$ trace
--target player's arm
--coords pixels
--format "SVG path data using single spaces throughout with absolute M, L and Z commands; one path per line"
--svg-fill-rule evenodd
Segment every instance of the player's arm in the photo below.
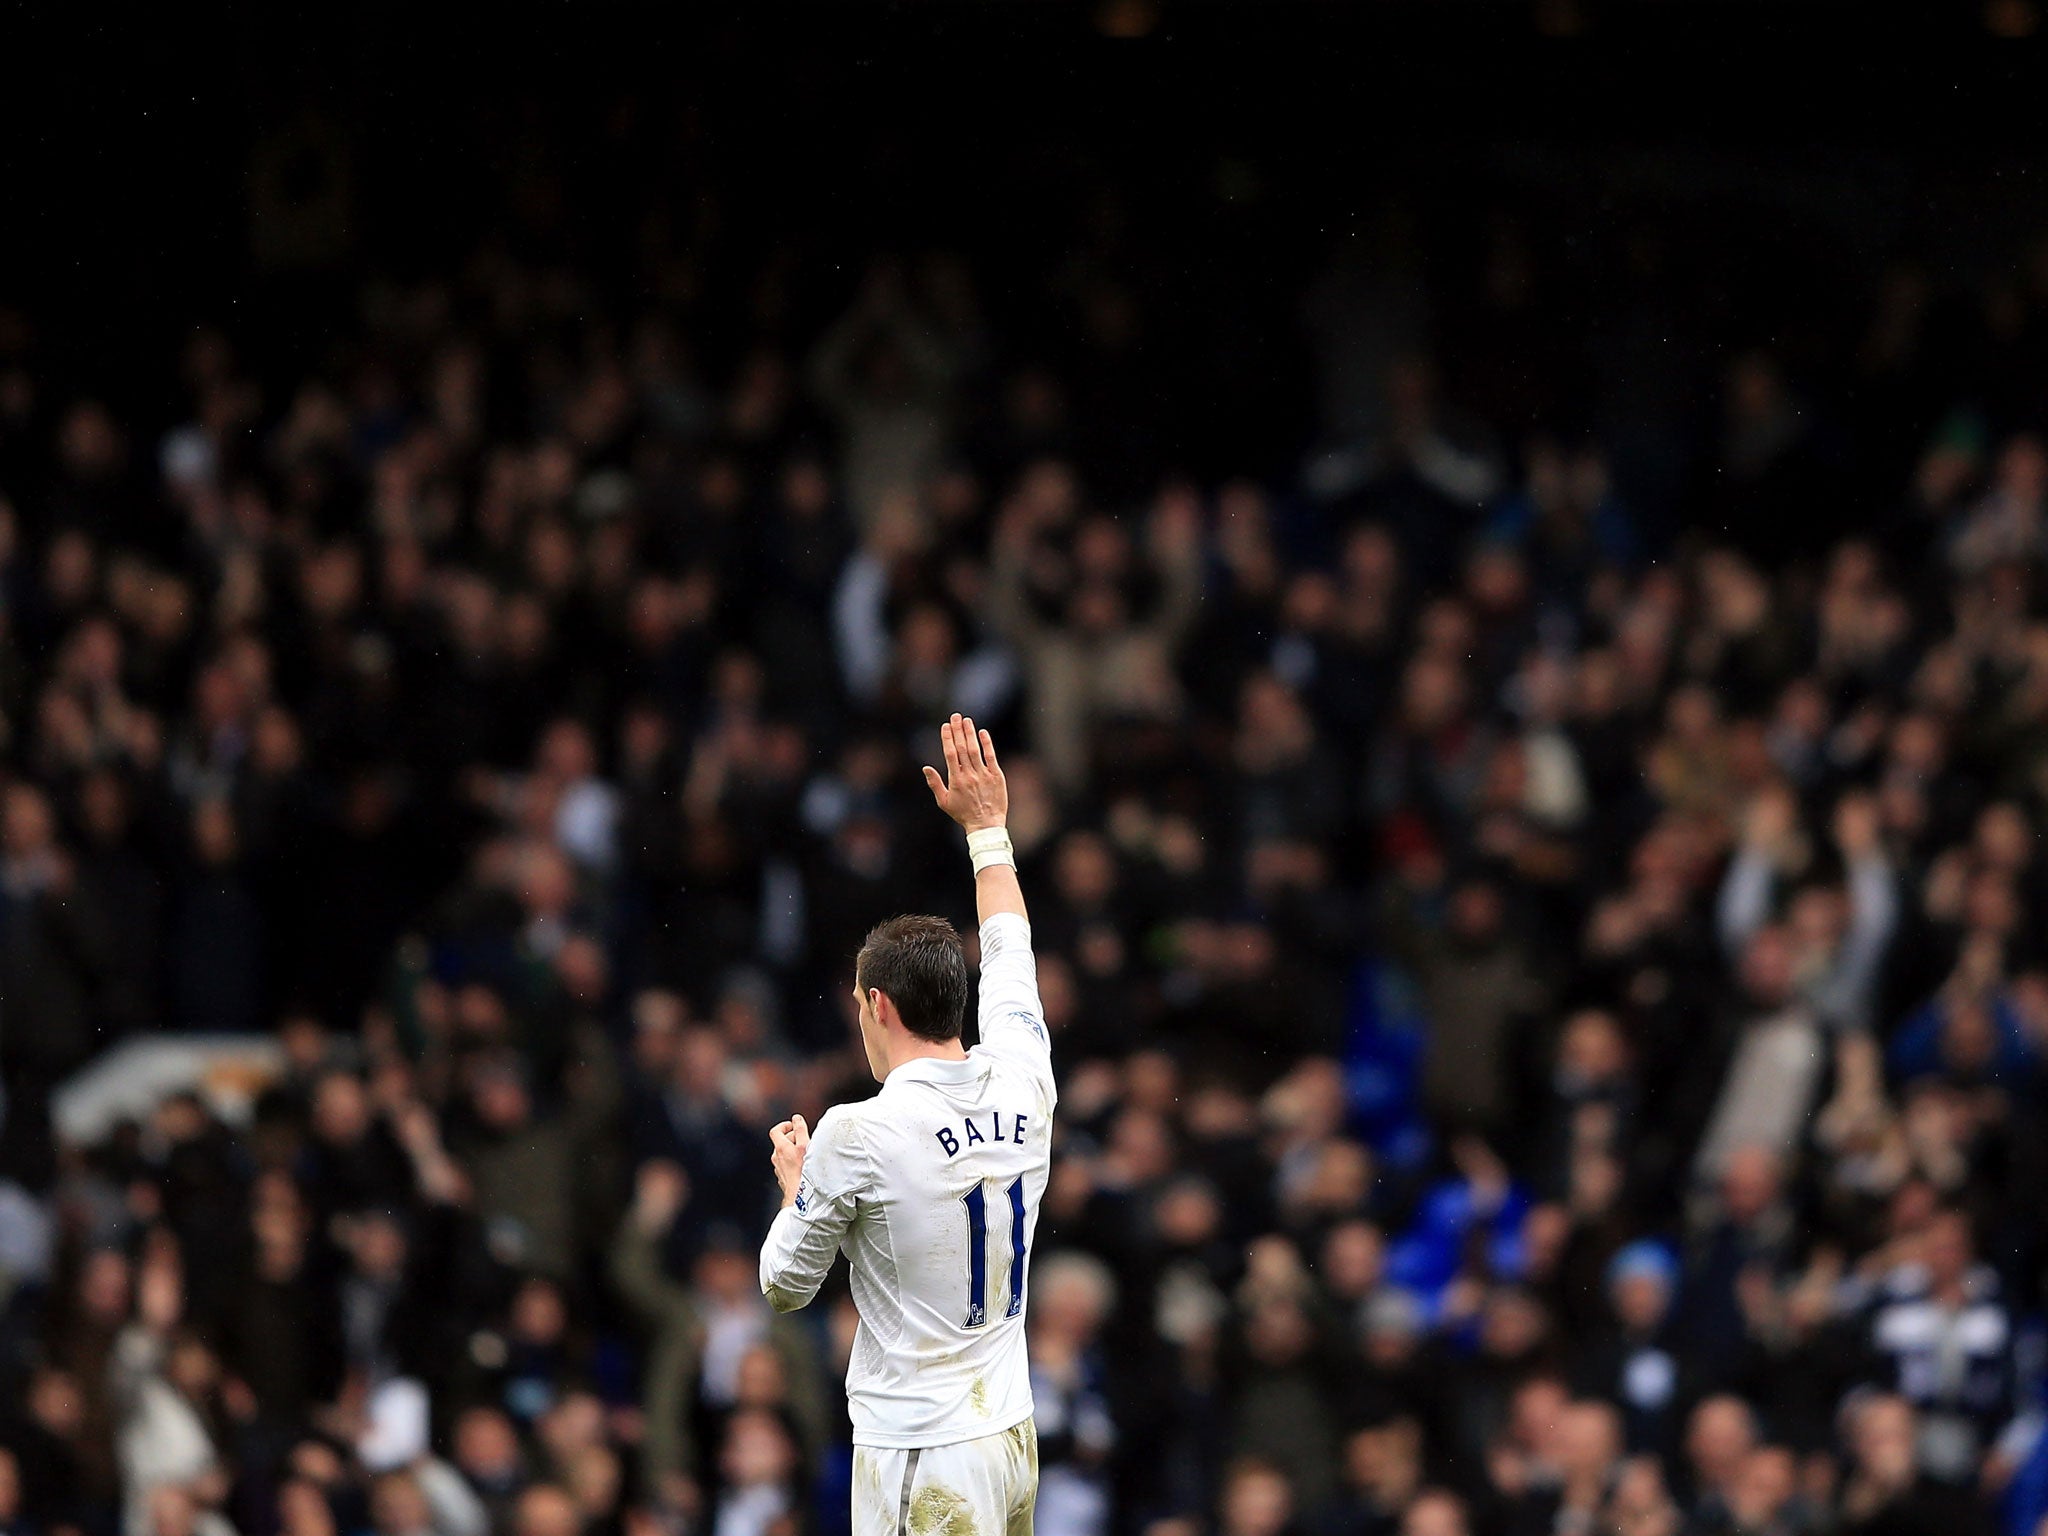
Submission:
M 782 1207 L 772 1223 L 761 1253 L 760 1284 L 764 1295 L 778 1312 L 794 1311 L 810 1303 L 821 1286 L 855 1216 L 865 1183 L 855 1130 L 844 1116 L 828 1112 L 820 1121 L 814 1138 L 799 1115 L 771 1130 L 772 1161 L 782 1196 Z
M 976 728 L 971 719 L 956 714 L 941 727 L 946 776 L 928 765 L 923 772 L 939 807 L 966 830 L 973 863 L 981 946 L 978 1025 L 983 1044 L 996 1050 L 1026 1055 L 1036 1063 L 1049 1064 L 1049 1041 L 1036 982 L 1027 913 L 1006 828 L 1007 785 L 988 732 Z

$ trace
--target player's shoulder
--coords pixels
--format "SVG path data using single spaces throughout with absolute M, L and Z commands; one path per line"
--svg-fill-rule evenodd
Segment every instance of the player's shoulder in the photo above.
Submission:
M 983 1043 L 970 1049 L 968 1057 L 987 1070 L 993 1083 L 1036 1094 L 1045 1112 L 1051 1112 L 1057 1097 L 1056 1081 L 1049 1058 L 1037 1051 L 1008 1049 Z M 1035 1019 L 1029 1022 L 1043 1040 L 1043 1023 Z
M 863 1100 L 847 1101 L 832 1105 L 822 1112 L 811 1132 L 813 1140 L 821 1136 L 848 1138 L 857 1138 L 864 1129 L 876 1102 L 874 1098 Z
M 839 1103 L 825 1110 L 811 1129 L 810 1140 L 813 1149 L 823 1146 L 832 1156 L 851 1162 L 866 1162 L 869 1158 L 874 1126 L 879 1123 L 874 1117 L 875 1099 Z
M 811 1128 L 806 1163 L 807 1173 L 819 1187 L 833 1193 L 858 1192 L 872 1185 L 877 1160 L 871 1148 L 862 1104 L 840 1104 L 824 1110 Z

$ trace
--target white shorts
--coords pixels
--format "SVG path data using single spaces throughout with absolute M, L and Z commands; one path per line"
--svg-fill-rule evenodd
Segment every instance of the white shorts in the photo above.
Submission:
M 1013 1428 L 984 1437 L 943 1446 L 909 1450 L 854 1447 L 851 1536 L 1031 1536 L 1038 1481 L 1038 1452 L 1034 1422 L 1027 1420 Z

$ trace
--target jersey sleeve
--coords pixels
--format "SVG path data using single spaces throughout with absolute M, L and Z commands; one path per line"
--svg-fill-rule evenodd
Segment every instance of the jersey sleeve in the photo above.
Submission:
M 764 1295 L 778 1312 L 791 1312 L 808 1304 L 819 1290 L 871 1184 L 871 1173 L 855 1120 L 836 1107 L 821 1117 L 810 1137 L 796 1200 L 779 1211 L 763 1244 L 759 1281 Z
M 1024 1065 L 1041 1077 L 1051 1095 L 1051 1064 L 1050 1041 L 1038 988 L 1029 922 L 1020 915 L 1005 912 L 993 915 L 981 924 L 978 1024 L 982 1051 Z

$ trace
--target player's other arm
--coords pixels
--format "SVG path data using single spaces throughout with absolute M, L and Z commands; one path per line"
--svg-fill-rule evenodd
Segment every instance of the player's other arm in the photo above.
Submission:
M 973 862 L 981 945 L 979 1025 L 983 1045 L 1023 1052 L 1040 1061 L 1049 1059 L 1049 1043 L 1037 986 L 1027 913 L 1006 828 L 1007 785 L 988 732 L 977 729 L 971 719 L 955 714 L 941 729 L 946 776 L 928 765 L 923 772 L 940 808 L 965 829 Z
M 760 1282 L 763 1293 L 777 1312 L 791 1312 L 808 1304 L 818 1292 L 852 1222 L 865 1184 L 856 1133 L 844 1116 L 828 1111 L 811 1136 L 799 1115 L 771 1130 L 772 1161 L 782 1195 L 782 1206 L 770 1228 L 761 1253 Z

